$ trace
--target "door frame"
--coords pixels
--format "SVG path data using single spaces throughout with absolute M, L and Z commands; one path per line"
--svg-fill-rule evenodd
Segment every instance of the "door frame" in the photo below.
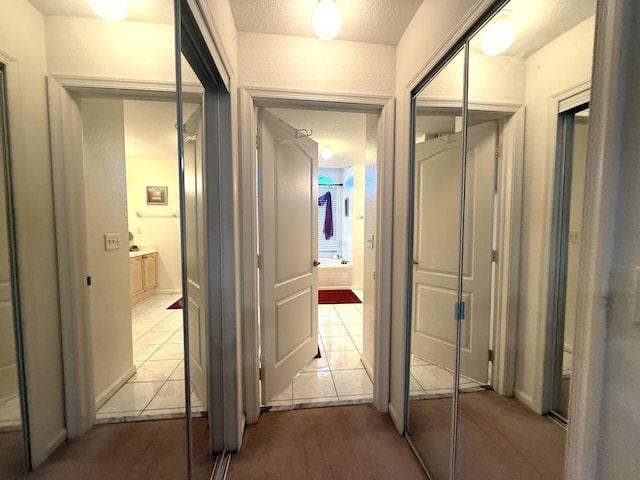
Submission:
M 257 107 L 317 109 L 358 113 L 373 113 L 378 115 L 377 148 L 378 188 L 377 195 L 377 230 L 378 246 L 376 258 L 376 301 L 374 307 L 374 382 L 373 402 L 378 411 L 387 412 L 389 407 L 391 308 L 392 206 L 394 128 L 394 99 L 390 96 L 376 96 L 273 89 L 253 87 L 242 87 L 239 92 L 240 170 L 240 232 L 241 282 L 243 286 L 241 297 L 241 312 L 247 316 L 242 319 L 243 365 L 243 383 L 245 418 L 248 424 L 257 422 L 260 415 L 259 378 L 259 349 L 260 343 L 258 319 L 259 306 L 258 299 L 256 197 L 256 173 L 255 158 L 257 123 L 255 111 Z
M 561 267 L 560 258 L 565 248 L 561 222 L 564 216 L 562 209 L 569 206 L 570 199 L 563 199 L 567 186 L 564 172 L 565 162 L 564 148 L 566 141 L 564 137 L 564 126 L 560 125 L 559 116 L 565 112 L 590 101 L 591 93 L 591 80 L 585 80 L 552 96 L 549 100 L 548 125 L 553 126 L 554 130 L 548 146 L 548 157 L 555 160 L 550 164 L 552 184 L 549 194 L 550 215 L 551 221 L 545 238 L 549 239 L 545 254 L 541 256 L 545 264 L 545 269 L 548 273 L 541 287 L 546 289 L 546 294 L 547 304 L 543 351 L 539 353 L 543 361 L 541 401 L 541 413 L 550 412 L 554 406 L 555 376 L 555 350 L 558 342 L 559 318 L 558 303 L 561 297 L 565 297 L 566 293 L 561 284 L 561 276 L 566 273 L 566 264 L 564 271 Z
M 96 409 L 93 378 L 89 296 L 86 281 L 88 274 L 85 211 L 84 195 L 85 190 L 82 146 L 81 117 L 77 102 L 83 96 L 100 96 L 104 98 L 175 101 L 175 83 L 119 80 L 91 77 L 73 77 L 51 75 L 47 79 L 51 133 L 53 184 L 59 283 L 69 287 L 60 289 L 60 299 L 66 426 L 68 439 L 78 437 L 92 427 L 95 422 Z M 204 91 L 200 85 L 191 84 L 183 86 L 188 98 L 195 102 L 204 102 Z

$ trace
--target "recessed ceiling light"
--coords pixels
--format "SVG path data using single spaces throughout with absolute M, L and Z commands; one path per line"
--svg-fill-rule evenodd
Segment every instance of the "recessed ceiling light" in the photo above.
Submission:
M 340 10 L 333 0 L 320 0 L 314 11 L 312 18 L 312 26 L 314 31 L 319 38 L 323 40 L 330 40 L 336 37 L 341 28 L 342 22 L 342 16 Z
M 321 157 L 325 160 L 329 160 L 333 157 L 333 153 L 331 149 L 328 147 L 324 147 L 321 152 Z
M 119 21 L 124 19 L 126 15 L 126 0 L 86 0 L 87 5 L 89 6 L 94 13 L 105 20 L 112 21 Z

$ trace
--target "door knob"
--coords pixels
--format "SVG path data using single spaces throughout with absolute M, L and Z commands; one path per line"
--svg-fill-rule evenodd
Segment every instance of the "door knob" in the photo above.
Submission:
M 322 263 L 314 259 L 313 264 L 314 268 L 315 267 L 321 264 Z

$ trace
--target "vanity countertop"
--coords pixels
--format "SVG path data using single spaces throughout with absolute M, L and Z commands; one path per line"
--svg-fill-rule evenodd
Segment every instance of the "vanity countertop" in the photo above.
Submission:
M 136 251 L 129 251 L 129 258 L 133 258 L 154 253 L 158 253 L 158 246 L 156 245 L 138 245 L 138 250 Z

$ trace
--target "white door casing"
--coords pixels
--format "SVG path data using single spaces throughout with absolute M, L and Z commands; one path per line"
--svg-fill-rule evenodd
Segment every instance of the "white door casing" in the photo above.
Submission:
M 317 353 L 318 340 L 317 321 L 317 269 L 314 263 L 317 253 L 317 143 L 308 137 L 296 138 L 296 130 L 262 108 L 258 112 L 259 225 L 261 340 L 262 394 L 264 404 L 280 392 L 298 371 L 302 369 Z
M 426 359 L 453 370 L 455 357 L 456 324 L 454 318 L 454 309 L 457 298 L 458 271 L 462 134 L 452 134 L 447 137 L 442 136 L 416 145 L 415 182 L 415 216 L 412 339 L 411 351 Z M 461 374 L 482 383 L 488 382 L 488 361 L 491 302 L 491 261 L 493 226 L 493 208 L 495 185 L 495 149 L 497 137 L 496 122 L 488 122 L 468 129 L 464 255 L 462 299 L 465 303 L 465 318 L 462 322 L 461 351 Z
M 185 236 L 187 291 L 183 296 L 183 308 L 188 308 L 190 369 L 191 384 L 200 398 L 208 404 L 207 371 L 208 358 L 207 351 L 207 322 L 205 293 L 204 222 L 203 181 L 203 111 L 200 105 L 184 124 L 184 161 L 185 221 L 186 229 Z

